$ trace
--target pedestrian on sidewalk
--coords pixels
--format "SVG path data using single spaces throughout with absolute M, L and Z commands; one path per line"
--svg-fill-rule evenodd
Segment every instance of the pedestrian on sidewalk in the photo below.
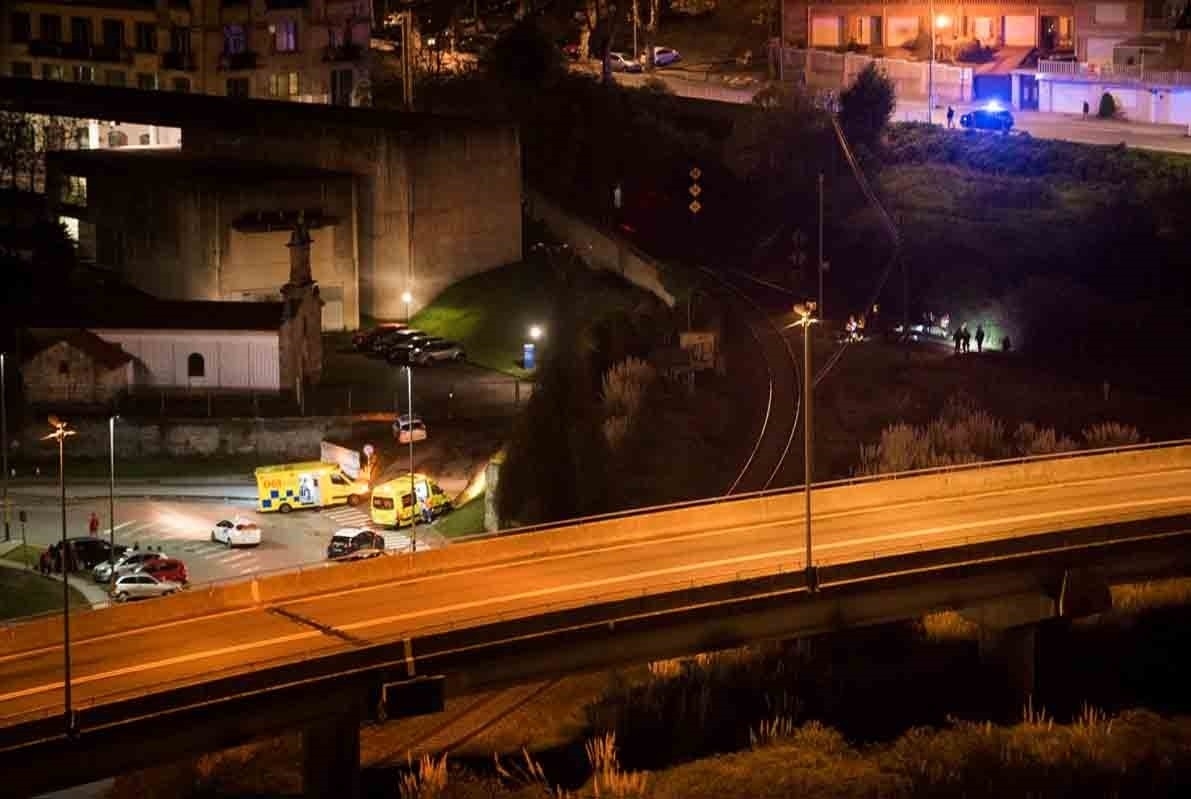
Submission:
M 953 107 L 949 105 L 946 114 L 947 128 L 952 130 L 954 126 L 954 121 L 955 111 Z
M 1085 100 L 1082 105 L 1082 109 L 1083 119 L 1086 121 L 1088 117 L 1090 110 L 1089 102 Z
M 88 529 L 90 537 L 97 537 L 99 528 L 99 519 L 96 513 L 93 511 L 90 515 L 88 526 Z

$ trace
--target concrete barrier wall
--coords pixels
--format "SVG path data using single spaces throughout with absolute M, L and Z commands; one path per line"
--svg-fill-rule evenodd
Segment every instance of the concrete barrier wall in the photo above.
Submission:
M 394 555 L 352 564 L 319 566 L 236 583 L 195 589 L 162 599 L 74 615 L 72 636 L 79 639 L 221 611 L 287 601 L 310 595 L 349 590 L 430 573 L 479 567 L 491 564 L 675 534 L 741 528 L 800 519 L 804 508 L 802 492 L 796 491 L 581 523 L 492 539 L 480 539 L 417 554 L 415 570 L 410 556 Z M 1062 458 L 818 488 L 815 492 L 814 513 L 829 514 L 908 502 L 969 496 L 1017 488 L 1156 471 L 1191 468 L 1191 445 L 1167 448 Z M 61 619 L 54 615 L 11 626 L 0 632 L 0 653 L 10 653 L 61 643 Z
M 676 299 L 663 285 L 661 267 L 650 258 L 619 237 L 601 230 L 595 226 L 566 212 L 537 192 L 526 190 L 530 218 L 543 222 L 552 232 L 570 245 L 578 256 L 590 267 L 619 274 L 627 281 L 659 298 L 669 307 L 674 307 Z

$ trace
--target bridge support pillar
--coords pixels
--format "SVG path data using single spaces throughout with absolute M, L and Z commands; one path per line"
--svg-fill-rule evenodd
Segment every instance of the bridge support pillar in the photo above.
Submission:
M 304 761 L 303 780 L 304 796 L 308 799 L 357 799 L 360 794 L 360 714 L 357 710 L 336 715 L 303 730 Z

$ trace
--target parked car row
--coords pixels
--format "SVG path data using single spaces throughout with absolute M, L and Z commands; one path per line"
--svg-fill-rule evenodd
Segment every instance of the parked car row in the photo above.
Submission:
M 110 592 L 115 600 L 120 602 L 130 600 L 169 595 L 183 589 L 189 580 L 185 564 L 179 559 L 167 557 L 164 553 L 157 551 L 128 550 L 121 547 L 123 551 L 114 562 L 105 561 L 94 564 L 91 577 L 98 583 L 111 583 Z
M 466 352 L 462 345 L 456 342 L 431 335 L 400 323 L 389 323 L 356 334 L 353 338 L 353 345 L 357 350 L 376 357 L 384 357 L 389 363 L 427 366 L 446 361 L 461 361 L 466 359 Z
M 613 50 L 609 55 L 611 69 L 618 72 L 641 73 L 649 57 L 645 50 L 635 60 L 631 54 Z M 664 67 L 674 64 L 681 60 L 680 52 L 672 48 L 660 46 L 654 46 L 653 51 L 654 67 Z M 569 43 L 562 46 L 563 53 L 572 61 L 580 61 L 579 45 L 575 43 Z

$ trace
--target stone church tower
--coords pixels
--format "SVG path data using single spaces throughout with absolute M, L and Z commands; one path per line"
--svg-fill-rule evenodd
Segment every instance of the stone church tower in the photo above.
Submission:
M 281 384 L 301 391 L 300 385 L 317 384 L 321 378 L 322 364 L 321 319 L 323 302 L 320 297 L 318 285 L 313 279 L 310 258 L 312 240 L 304 216 L 301 211 L 287 246 L 290 253 L 290 280 L 280 289 L 284 305 L 280 338 Z

